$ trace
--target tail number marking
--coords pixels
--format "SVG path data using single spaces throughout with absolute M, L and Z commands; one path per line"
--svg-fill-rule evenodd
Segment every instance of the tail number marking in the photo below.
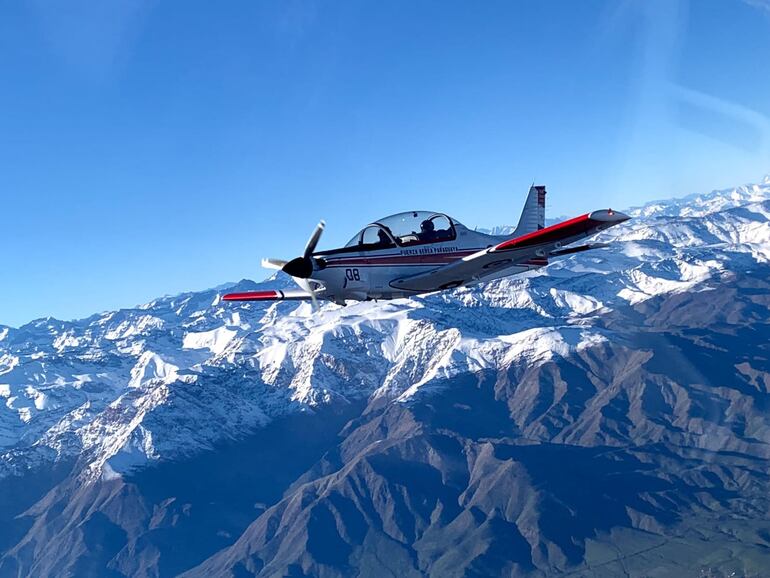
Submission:
M 360 274 L 358 268 L 347 268 L 345 271 L 345 276 L 348 281 L 360 281 Z

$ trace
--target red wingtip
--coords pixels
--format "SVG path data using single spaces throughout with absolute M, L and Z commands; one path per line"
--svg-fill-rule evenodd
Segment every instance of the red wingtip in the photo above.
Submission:
M 280 294 L 276 291 L 255 291 L 253 292 L 248 292 L 232 293 L 223 295 L 222 299 L 226 301 L 248 301 L 271 300 L 280 298 Z

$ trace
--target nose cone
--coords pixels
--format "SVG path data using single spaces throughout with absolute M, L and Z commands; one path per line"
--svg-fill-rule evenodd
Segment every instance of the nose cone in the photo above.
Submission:
M 601 210 L 590 213 L 589 218 L 592 220 L 615 224 L 621 223 L 630 219 L 631 217 L 621 212 L 610 209 L 605 210 Z
M 313 272 L 313 265 L 310 258 L 302 257 L 298 257 L 286 263 L 282 268 L 282 271 L 293 277 L 305 279 L 309 278 Z

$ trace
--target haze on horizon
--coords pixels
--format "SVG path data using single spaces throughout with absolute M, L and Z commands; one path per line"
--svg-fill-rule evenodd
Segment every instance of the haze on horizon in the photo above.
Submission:
M 548 216 L 571 215 L 609 206 L 621 209 L 651 200 L 759 181 L 770 169 L 770 6 L 766 0 L 649 0 L 565 2 L 262 2 L 164 4 L 147 0 L 121 0 L 105 5 L 78 0 L 65 4 L 7 3 L 0 6 L 0 108 L 0 189 L 5 247 L 0 288 L 0 324 L 17 326 L 37 317 L 74 318 L 245 277 L 264 279 L 260 256 L 291 258 L 300 252 L 314 224 L 323 217 L 328 225 L 322 246 L 341 245 L 366 222 L 404 209 L 443 210 L 470 227 L 513 223 L 531 181 L 548 185 Z

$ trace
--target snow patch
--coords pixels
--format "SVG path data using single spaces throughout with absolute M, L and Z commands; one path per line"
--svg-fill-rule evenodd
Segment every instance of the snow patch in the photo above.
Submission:
M 584 315 L 598 310 L 602 308 L 603 304 L 599 301 L 589 296 L 583 296 L 570 291 L 551 288 L 550 293 L 556 305 L 561 308 L 567 309 L 580 315 Z
M 237 331 L 229 329 L 224 326 L 214 330 L 203 332 L 190 332 L 184 335 L 182 348 L 187 349 L 207 349 L 215 354 L 220 354 L 226 349 L 228 345 L 237 334 Z
M 134 319 L 126 319 L 105 333 L 105 339 L 110 340 L 126 339 L 132 337 L 145 334 L 153 330 L 160 330 L 164 328 L 165 324 L 163 320 L 157 317 L 150 315 L 142 315 Z M 150 308 L 149 304 L 146 308 Z
M 178 367 L 165 361 L 158 355 L 152 352 L 148 351 L 141 355 L 137 363 L 131 370 L 131 379 L 128 386 L 134 388 L 141 387 L 143 383 L 152 380 L 158 379 L 167 383 L 175 381 L 178 375 Z

